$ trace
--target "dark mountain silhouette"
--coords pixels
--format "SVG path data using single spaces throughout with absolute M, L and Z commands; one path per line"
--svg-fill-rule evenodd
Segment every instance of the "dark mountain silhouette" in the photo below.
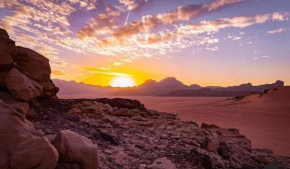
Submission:
M 95 96 L 103 95 L 107 95 L 111 93 L 111 92 L 115 92 L 119 90 L 119 88 L 108 87 L 104 87 L 100 86 L 86 84 L 82 83 L 78 83 L 74 81 L 67 81 L 58 79 L 54 79 L 53 81 L 56 85 L 60 87 L 59 95 L 97 95 Z
M 267 84 L 258 86 L 254 86 L 250 83 L 244 84 L 238 86 L 222 87 L 216 86 L 202 87 L 196 84 L 190 85 L 191 86 L 185 85 L 180 81 L 173 77 L 168 77 L 158 82 L 154 80 L 149 79 L 139 86 L 134 87 L 122 88 L 105 87 L 85 84 L 83 83 L 78 83 L 74 81 L 67 81 L 56 79 L 53 80 L 56 85 L 59 86 L 60 90 L 59 95 L 91 95 L 95 96 L 102 95 L 125 96 L 183 96 L 187 97 L 194 96 L 199 97 L 203 96 L 220 97 L 224 96 L 225 97 L 241 95 L 246 94 L 252 92 L 261 92 L 265 90 L 279 87 L 284 86 L 284 82 L 278 81 L 272 84 Z
M 254 86 L 250 83 L 244 84 L 238 86 L 222 87 L 215 86 L 207 87 L 201 89 L 195 90 L 181 90 L 173 91 L 167 94 L 166 94 L 162 96 L 166 96 L 193 97 L 207 97 L 205 96 L 212 97 L 228 97 L 241 96 L 246 95 L 252 92 L 262 92 L 266 90 L 280 87 L 284 86 L 284 82 L 279 80 L 275 82 L 276 83 L 256 86 Z
M 232 86 L 224 88 L 225 87 L 220 87 L 215 89 L 215 90 L 219 90 L 234 91 L 246 91 L 259 92 L 263 92 L 264 90 L 269 89 L 276 88 L 284 86 L 284 82 L 279 80 L 277 81 L 276 82 L 272 84 L 268 84 L 256 86 L 254 86 L 250 83 L 244 84 L 237 86 Z
M 245 91 L 230 91 L 222 90 L 220 91 L 208 88 L 201 88 L 203 89 L 193 90 L 183 90 L 173 91 L 167 94 L 160 96 L 170 96 L 175 97 L 173 96 L 180 97 L 230 97 L 246 95 L 251 92 Z
M 185 85 L 181 82 L 176 79 L 177 78 L 171 77 L 169 77 L 164 79 L 159 82 L 157 82 L 153 80 L 147 80 L 142 84 L 139 86 L 134 87 L 130 88 L 125 88 L 121 89 L 113 94 L 113 95 L 122 96 L 129 96 L 127 95 L 134 96 L 154 96 L 167 94 L 172 91 L 177 90 L 196 89 L 201 88 L 201 87 L 197 85 L 189 86 Z

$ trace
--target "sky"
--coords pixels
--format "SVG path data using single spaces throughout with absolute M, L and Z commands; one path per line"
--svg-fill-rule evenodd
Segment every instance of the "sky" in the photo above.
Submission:
M 49 58 L 52 69 L 52 78 L 75 81 L 104 86 L 130 86 L 142 84 L 145 80 L 151 79 L 159 81 L 167 77 L 174 77 L 186 84 L 198 84 L 202 86 L 230 86 L 249 82 L 255 85 L 275 82 L 277 80 L 283 80 L 286 85 L 290 85 L 290 0 L 284 0 L 40 0 L 0 0 L 0 27 L 7 30 L 11 39 L 15 40 L 17 45 L 30 48 Z

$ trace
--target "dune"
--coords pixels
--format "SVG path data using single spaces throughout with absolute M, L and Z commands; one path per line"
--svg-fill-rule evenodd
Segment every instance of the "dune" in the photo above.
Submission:
M 277 110 L 277 109 L 289 111 L 290 114 L 290 87 L 288 86 L 284 86 L 286 87 L 282 87 L 270 90 L 262 94 L 252 94 L 248 96 L 247 96 L 239 102 L 245 103 L 243 102 L 247 102 L 249 103 L 247 106 L 255 107 L 263 109 L 273 109 Z
M 184 121 L 193 121 L 201 125 L 202 123 L 215 124 L 222 127 L 231 128 L 238 128 L 242 134 L 244 134 L 251 139 L 253 148 L 263 148 L 272 149 L 277 155 L 290 156 L 290 137 L 289 133 L 290 125 L 289 121 L 290 117 L 290 86 L 287 87 L 281 87 L 267 92 L 261 95 L 259 94 L 251 94 L 238 101 L 231 100 L 227 100 L 227 98 L 205 97 L 126 97 L 129 98 L 133 98 L 141 101 L 148 108 L 177 114 L 180 119 Z

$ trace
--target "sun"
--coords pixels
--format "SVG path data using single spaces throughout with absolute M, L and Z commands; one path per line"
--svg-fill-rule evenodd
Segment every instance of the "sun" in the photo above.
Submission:
M 110 81 L 110 85 L 113 87 L 131 87 L 136 86 L 136 82 L 135 81 L 132 77 L 126 76 L 117 76 L 111 79 L 113 80 Z

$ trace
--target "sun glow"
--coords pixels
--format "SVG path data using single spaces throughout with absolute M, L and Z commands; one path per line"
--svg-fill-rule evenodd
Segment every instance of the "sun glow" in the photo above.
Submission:
M 117 76 L 111 79 L 113 80 L 110 81 L 110 85 L 113 87 L 131 87 L 136 86 L 136 82 L 135 81 L 132 77 L 126 76 Z

